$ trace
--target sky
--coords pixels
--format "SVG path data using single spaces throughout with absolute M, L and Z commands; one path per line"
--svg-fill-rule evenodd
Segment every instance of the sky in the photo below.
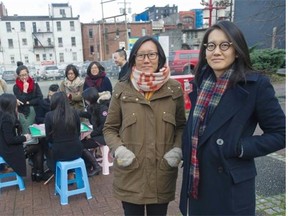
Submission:
M 51 3 L 68 3 L 72 7 L 73 17 L 80 15 L 80 22 L 84 23 L 88 23 L 93 21 L 97 21 L 102 19 L 102 11 L 101 0 L 67 0 L 65 1 L 53 0 L 1 0 L 5 6 L 8 12 L 9 17 L 15 14 L 19 16 L 38 16 L 36 15 L 49 16 L 48 7 Z M 178 5 L 178 11 L 187 11 L 191 9 L 202 8 L 204 7 L 200 5 L 200 0 L 162 0 L 156 3 L 155 4 L 155 0 L 126 0 L 127 8 L 131 8 L 131 15 L 135 13 L 140 13 L 146 10 L 144 8 L 150 7 L 154 5 L 158 7 L 162 7 L 167 5 L 172 6 L 173 4 Z M 103 4 L 104 18 L 109 17 L 121 14 L 119 8 L 124 8 L 124 0 L 119 0 L 108 2 L 111 0 L 102 0 Z M 130 16 L 130 15 L 126 17 L 130 20 Z

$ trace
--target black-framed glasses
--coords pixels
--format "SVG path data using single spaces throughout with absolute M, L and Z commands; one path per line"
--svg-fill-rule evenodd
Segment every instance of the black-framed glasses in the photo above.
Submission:
M 137 60 L 141 61 L 145 59 L 146 55 L 147 56 L 149 60 L 155 60 L 157 58 L 158 54 L 157 52 L 150 52 L 152 53 L 142 54 L 135 54 L 136 60 Z
M 28 73 L 26 74 L 17 75 L 20 77 L 28 77 L 29 76 Z
M 214 51 L 218 45 L 220 49 L 220 50 L 225 51 L 227 51 L 230 47 L 232 44 L 232 42 L 223 42 L 219 44 L 216 45 L 214 42 L 210 42 L 206 44 L 203 44 L 206 48 L 208 51 Z

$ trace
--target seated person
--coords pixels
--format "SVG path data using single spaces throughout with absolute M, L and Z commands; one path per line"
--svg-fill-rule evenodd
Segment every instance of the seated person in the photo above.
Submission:
M 70 105 L 67 97 L 64 92 L 57 92 L 52 95 L 51 100 L 51 110 L 46 114 L 44 122 L 45 122 L 45 126 L 46 140 L 49 146 L 49 150 L 47 156 L 47 165 L 52 172 L 55 172 L 56 164 L 57 161 L 67 161 L 74 160 L 82 156 L 83 146 L 80 140 L 80 118 L 76 110 L 73 109 Z
M 93 131 L 87 136 L 82 140 L 83 145 L 86 150 L 91 154 L 87 149 L 95 148 L 101 145 L 106 145 L 102 131 L 106 118 L 108 111 L 107 101 L 111 99 L 111 95 L 109 91 L 98 93 L 97 89 L 93 87 L 90 87 L 83 91 L 82 96 L 86 104 L 88 104 L 87 111 L 79 113 L 80 117 L 83 117 L 88 119 L 90 123 L 93 127 Z M 92 175 L 100 172 L 99 166 L 94 156 L 87 158 L 91 159 L 88 161 L 92 164 L 93 170 L 88 171 L 88 175 Z

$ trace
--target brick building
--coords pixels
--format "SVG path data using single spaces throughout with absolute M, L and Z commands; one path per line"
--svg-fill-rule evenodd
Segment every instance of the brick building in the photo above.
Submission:
M 133 42 L 133 39 L 138 38 L 145 35 L 153 35 L 152 26 L 151 22 L 141 22 L 133 23 L 117 22 L 115 23 L 100 23 L 96 23 L 82 24 L 83 51 L 84 59 L 86 61 L 101 61 L 108 60 L 112 58 L 112 54 L 118 49 L 124 47 L 128 50 L 128 46 L 129 48 Z M 125 29 L 127 24 L 127 30 Z M 128 33 L 128 39 L 127 35 Z

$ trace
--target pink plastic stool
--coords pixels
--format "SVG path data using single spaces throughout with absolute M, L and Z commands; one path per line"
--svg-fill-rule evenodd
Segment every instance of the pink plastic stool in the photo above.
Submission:
M 113 162 L 111 162 L 110 163 L 109 158 L 112 158 L 108 155 L 110 155 L 110 151 L 108 146 L 106 145 L 100 145 L 100 149 L 102 154 L 102 157 L 101 157 L 96 160 L 100 163 L 99 164 L 102 168 L 102 174 L 104 175 L 108 175 L 110 174 L 109 169 L 109 167 L 113 166 Z

